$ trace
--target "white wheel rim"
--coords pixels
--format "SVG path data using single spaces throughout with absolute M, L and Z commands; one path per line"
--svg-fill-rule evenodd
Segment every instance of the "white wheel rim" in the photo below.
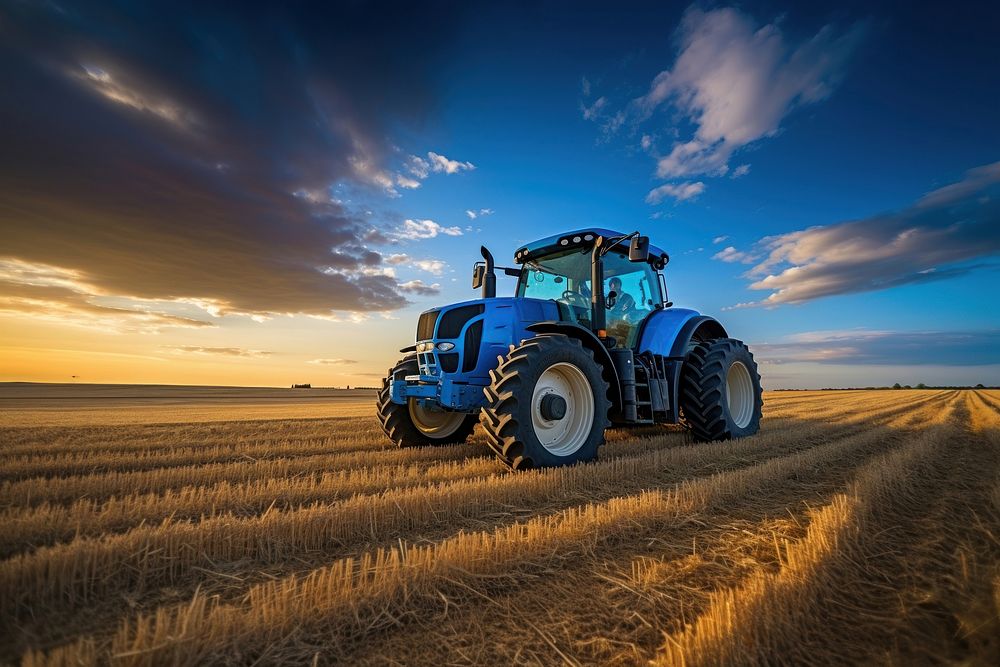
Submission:
M 752 420 L 754 409 L 754 388 L 750 373 L 746 365 L 739 361 L 735 361 L 729 368 L 726 381 L 727 393 L 727 402 L 731 418 L 738 428 L 745 428 Z
M 595 401 L 592 389 L 583 371 L 571 363 L 559 362 L 551 366 L 542 373 L 535 386 L 532 397 L 532 423 L 536 437 L 544 448 L 551 453 L 558 456 L 568 456 L 579 450 L 588 439 L 593 425 L 595 413 Z M 559 420 L 550 420 L 543 417 L 541 407 L 542 399 L 549 394 L 554 394 L 564 398 L 566 405 L 565 415 Z
M 414 425 L 423 435 L 435 439 L 445 438 L 455 433 L 459 428 L 467 415 L 460 412 L 450 412 L 442 410 L 435 410 L 424 407 L 417 399 L 409 398 L 408 405 L 410 418 Z

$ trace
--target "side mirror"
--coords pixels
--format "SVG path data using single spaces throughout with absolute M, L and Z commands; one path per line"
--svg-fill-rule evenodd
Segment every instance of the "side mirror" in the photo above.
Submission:
M 629 260 L 632 262 L 644 262 L 648 260 L 649 254 L 649 238 L 645 236 L 636 236 L 631 239 L 629 251 Z
M 617 301 L 618 295 L 615 290 L 610 290 L 606 296 L 606 309 L 610 310 L 614 308 Z
M 473 289 L 479 289 L 482 287 L 486 271 L 486 267 L 484 263 L 478 262 L 474 264 L 473 270 L 472 285 Z

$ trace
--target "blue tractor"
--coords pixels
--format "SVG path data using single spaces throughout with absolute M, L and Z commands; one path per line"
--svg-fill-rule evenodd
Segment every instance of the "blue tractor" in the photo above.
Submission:
M 744 342 L 730 338 L 720 322 L 692 310 L 671 307 L 661 271 L 670 258 L 637 232 L 626 234 L 593 227 L 545 238 L 518 249 L 514 256 L 518 268 L 496 267 L 488 249 L 481 249 L 484 260 L 473 267 L 473 287 L 482 289 L 482 298 L 425 311 L 418 320 L 415 344 L 400 350 L 405 356 L 388 372 L 378 396 L 378 415 L 385 434 L 400 447 L 464 442 L 480 420 L 494 453 L 511 469 L 558 466 L 595 459 L 607 428 L 654 424 L 685 424 L 699 442 L 748 436 L 758 432 L 762 405 L 760 378 L 754 358 Z M 496 270 L 518 278 L 516 297 L 496 297 Z

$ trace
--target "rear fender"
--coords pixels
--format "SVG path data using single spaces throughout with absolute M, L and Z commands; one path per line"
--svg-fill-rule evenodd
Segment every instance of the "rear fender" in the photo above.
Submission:
M 655 311 L 646 318 L 637 337 L 638 341 L 636 352 L 640 354 L 645 352 L 681 361 L 686 357 L 691 340 L 708 340 L 728 337 L 726 330 L 717 320 L 693 310 L 680 308 L 669 308 Z
M 536 334 L 560 334 L 580 340 L 583 346 L 592 352 L 602 371 L 602 376 L 609 385 L 613 412 L 621 412 L 622 405 L 621 385 L 610 355 L 607 349 L 596 335 L 589 330 L 574 323 L 555 321 L 545 321 L 529 325 L 525 329 Z

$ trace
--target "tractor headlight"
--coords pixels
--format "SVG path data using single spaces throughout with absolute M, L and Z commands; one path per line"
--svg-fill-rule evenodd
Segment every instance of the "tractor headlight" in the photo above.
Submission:
M 417 343 L 416 348 L 417 352 L 425 352 L 431 350 L 433 347 L 433 343 L 427 342 Z
M 436 347 L 439 351 L 446 352 L 454 349 L 455 345 L 450 342 L 439 342 Z

